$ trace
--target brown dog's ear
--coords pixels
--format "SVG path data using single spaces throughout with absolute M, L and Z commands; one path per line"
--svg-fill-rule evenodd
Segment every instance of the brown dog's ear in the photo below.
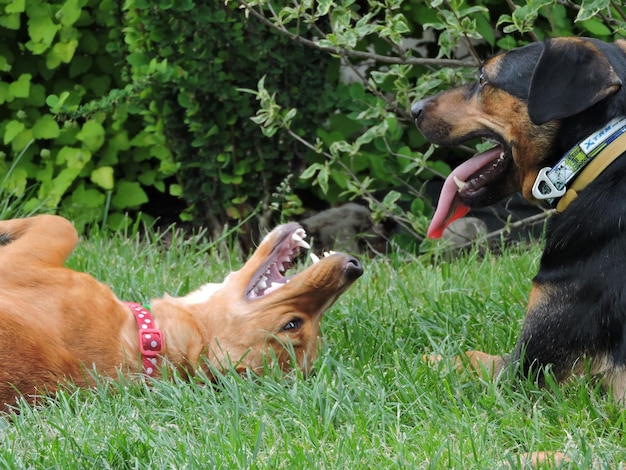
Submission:
M 592 42 L 580 39 L 568 38 L 545 40 L 544 50 L 535 67 L 531 81 L 528 98 L 528 110 L 531 121 L 535 124 L 539 125 L 554 119 L 559 119 L 574 115 L 583 111 L 619 90 L 622 83 L 608 60 L 596 47 Z

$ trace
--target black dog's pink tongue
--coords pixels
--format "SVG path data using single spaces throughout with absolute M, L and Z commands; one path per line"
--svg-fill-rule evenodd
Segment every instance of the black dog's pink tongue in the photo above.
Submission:
M 440 238 L 448 225 L 454 221 L 462 217 L 468 213 L 469 207 L 463 204 L 458 196 L 459 189 L 455 181 L 455 178 L 463 182 L 467 181 L 481 169 L 486 166 L 491 162 L 499 158 L 503 149 L 499 146 L 484 152 L 476 155 L 471 158 L 452 171 L 445 181 L 440 196 L 436 210 L 427 232 L 428 238 Z

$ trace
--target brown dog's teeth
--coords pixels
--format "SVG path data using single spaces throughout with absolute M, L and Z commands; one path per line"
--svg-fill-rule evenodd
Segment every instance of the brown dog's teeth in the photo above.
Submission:
M 310 249 L 310 245 L 302 239 L 306 235 L 304 231 L 305 230 L 298 230 L 292 234 L 292 240 L 295 242 L 296 246 L 301 247 L 306 249 Z

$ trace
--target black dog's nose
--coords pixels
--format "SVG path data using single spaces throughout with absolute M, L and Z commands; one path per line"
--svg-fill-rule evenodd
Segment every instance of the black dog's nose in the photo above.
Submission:
M 424 110 L 426 104 L 426 100 L 420 100 L 412 105 L 411 108 L 411 113 L 415 121 L 416 120 L 417 121 L 420 117 Z

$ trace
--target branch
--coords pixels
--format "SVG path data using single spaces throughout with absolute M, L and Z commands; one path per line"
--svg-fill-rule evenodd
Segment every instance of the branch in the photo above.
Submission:
M 512 223 L 507 224 L 503 228 L 486 234 L 454 248 L 460 250 L 472 247 L 475 244 L 485 242 L 488 244 L 494 240 L 500 238 L 501 236 L 509 234 L 513 229 L 520 228 L 538 223 L 543 221 L 556 212 L 553 210 L 544 210 L 543 212 L 533 215 Z
M 452 67 L 476 67 L 479 63 L 475 61 L 438 58 L 405 58 L 379 55 L 375 53 L 359 51 L 341 47 L 330 47 L 322 46 L 313 41 L 291 32 L 283 26 L 275 24 L 264 15 L 253 8 L 244 0 L 239 0 L 239 4 L 248 12 L 264 24 L 283 35 L 298 43 L 341 57 L 350 57 L 373 60 L 379 62 L 389 64 L 401 64 Z

